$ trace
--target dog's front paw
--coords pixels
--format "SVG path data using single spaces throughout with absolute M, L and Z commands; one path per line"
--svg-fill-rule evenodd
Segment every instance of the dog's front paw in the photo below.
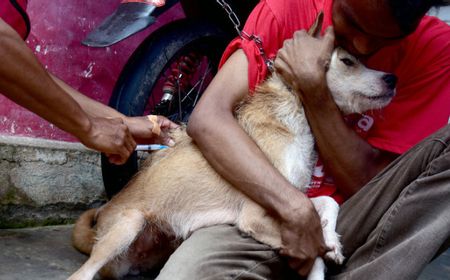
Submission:
M 327 252 L 324 257 L 328 260 L 333 262 L 339 265 L 342 265 L 345 259 L 345 258 L 340 250 L 334 250 Z
M 325 241 L 326 245 L 329 249 L 329 251 L 325 254 L 324 258 L 337 264 L 340 265 L 344 262 L 345 258 L 342 253 L 342 246 L 339 239 L 339 235 L 338 234 L 334 232 L 335 233 L 326 235 Z

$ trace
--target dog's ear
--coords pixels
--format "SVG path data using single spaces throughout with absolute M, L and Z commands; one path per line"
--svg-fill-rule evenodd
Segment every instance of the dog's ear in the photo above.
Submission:
M 320 11 L 311 27 L 309 28 L 308 33 L 310 35 L 314 37 L 318 37 L 322 28 L 324 13 L 323 15 L 323 11 Z

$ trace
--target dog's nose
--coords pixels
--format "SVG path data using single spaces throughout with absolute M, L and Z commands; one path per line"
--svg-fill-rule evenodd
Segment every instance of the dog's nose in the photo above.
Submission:
M 395 75 L 391 74 L 387 74 L 382 77 L 382 78 L 385 82 L 387 85 L 389 89 L 394 89 L 396 85 L 397 81 L 397 77 Z

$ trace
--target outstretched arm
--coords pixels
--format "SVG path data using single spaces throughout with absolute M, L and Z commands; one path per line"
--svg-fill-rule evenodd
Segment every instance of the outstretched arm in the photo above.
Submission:
M 17 33 L 3 21 L 0 20 L 0 92 L 18 104 L 30 110 L 64 130 L 74 135 L 86 146 L 112 155 L 109 160 L 116 163 L 124 163 L 134 149 L 135 143 L 127 127 L 120 118 L 112 119 L 93 117 L 85 113 L 77 102 L 72 98 L 59 86 L 52 79 L 25 44 Z
M 155 142 L 168 142 L 164 135 L 160 138 L 151 134 L 151 123 L 145 119 L 127 118 L 116 111 L 77 92 L 61 81 L 53 77 L 45 70 L 15 31 L 0 19 L 0 57 L 2 62 L 0 66 L 0 92 L 18 104 L 32 111 L 62 129 L 72 134 L 88 147 L 107 154 L 111 162 L 119 164 L 124 163 L 133 151 L 136 144 L 134 138 L 147 140 L 151 138 Z M 161 116 L 158 120 L 163 128 L 174 125 Z
M 137 117 L 130 117 L 126 116 L 114 109 L 101 103 L 96 101 L 77 91 L 55 76 L 50 74 L 54 81 L 77 102 L 88 115 L 99 118 L 120 118 L 128 128 L 135 141 L 139 143 L 158 143 L 172 146 L 174 144 L 172 139 L 168 135 L 168 131 L 178 126 L 165 117 L 163 116 L 158 116 L 157 121 L 161 129 L 161 134 L 159 135 L 152 134 L 153 124 L 148 120 L 147 116 Z
M 196 142 L 203 154 L 216 171 L 234 186 L 260 205 L 281 222 L 283 243 L 284 247 L 283 253 L 292 257 L 291 264 L 301 275 L 306 275 L 310 270 L 316 256 L 323 253 L 325 248 L 319 218 L 310 200 L 301 192 L 294 187 L 276 170 L 263 153 L 239 125 L 233 115 L 235 107 L 248 93 L 248 85 L 247 74 L 248 62 L 242 50 L 237 50 L 227 61 L 220 70 L 207 89 L 191 116 L 188 126 L 188 133 Z

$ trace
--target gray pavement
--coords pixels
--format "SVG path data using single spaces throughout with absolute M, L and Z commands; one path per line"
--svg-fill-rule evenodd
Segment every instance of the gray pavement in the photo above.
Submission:
M 73 272 L 86 260 L 85 256 L 79 253 L 71 247 L 70 236 L 72 226 L 53 226 L 47 227 L 21 229 L 0 229 L 0 280 L 19 280 L 28 279 L 32 280 L 67 279 L 69 275 Z
M 53 280 L 66 279 L 88 258 L 72 248 L 70 240 L 72 225 L 65 226 L 52 226 L 35 228 L 19 229 L 0 229 L 0 280 Z M 450 249 L 446 252 L 430 264 L 422 274 L 420 280 L 450 280 Z M 141 280 L 153 278 L 142 276 L 136 277 L 130 276 L 125 279 Z
M 87 257 L 74 249 L 71 245 L 71 239 L 72 225 L 67 225 L 63 226 L 53 226 L 19 229 L 0 229 L 0 280 L 59 280 L 66 279 L 82 265 L 86 261 Z M 152 277 L 138 276 L 127 276 L 124 280 L 138 280 L 153 279 Z

